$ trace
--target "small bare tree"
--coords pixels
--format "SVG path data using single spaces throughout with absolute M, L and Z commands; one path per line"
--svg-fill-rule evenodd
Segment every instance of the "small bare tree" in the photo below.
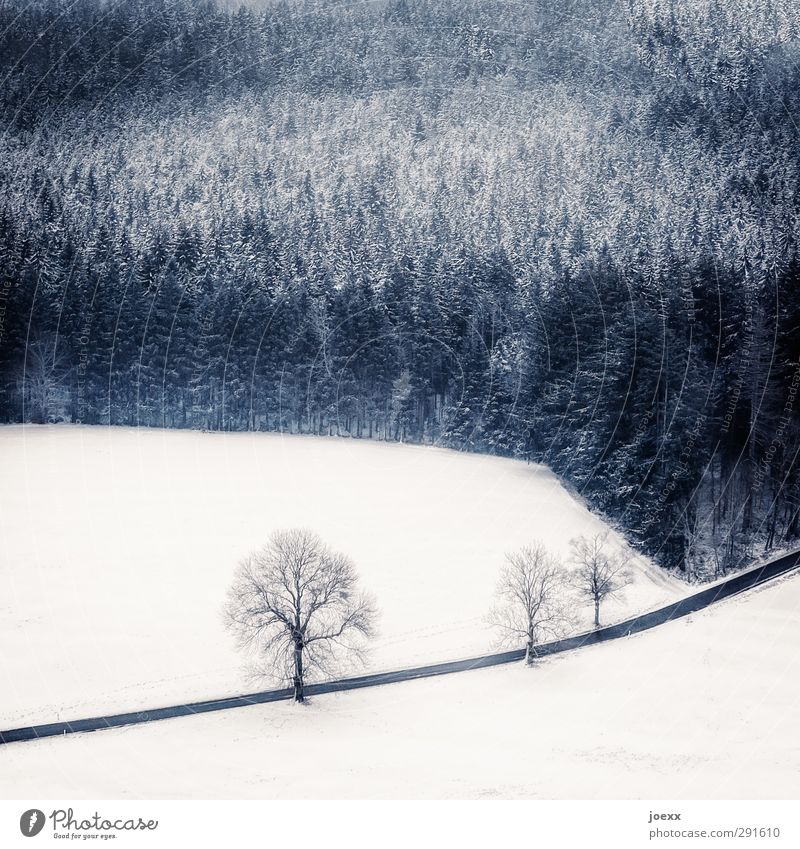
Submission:
M 571 540 L 571 559 L 577 565 L 572 573 L 570 582 L 580 595 L 594 603 L 594 627 L 600 627 L 600 606 L 605 599 L 619 596 L 624 587 L 631 583 L 631 576 L 628 570 L 628 559 L 621 551 L 610 552 L 606 534 L 598 534 L 592 537 L 581 536 Z
M 226 622 L 242 647 L 255 650 L 273 676 L 292 683 L 295 701 L 304 702 L 305 680 L 310 673 L 333 674 L 348 659 L 363 660 L 366 639 L 373 635 L 376 612 L 370 599 L 357 591 L 357 575 L 350 559 L 329 549 L 316 534 L 305 529 L 275 531 L 264 548 L 247 557 L 237 569 L 225 609 Z
M 47 423 L 57 405 L 59 393 L 63 391 L 67 372 L 64 356 L 58 345 L 58 341 L 55 335 L 39 333 L 30 340 L 26 348 L 24 363 L 20 372 L 19 384 L 22 395 L 25 417 L 36 423 Z
M 535 544 L 506 555 L 506 564 L 502 570 L 496 593 L 498 602 L 489 615 L 489 622 L 497 627 L 502 633 L 501 643 L 513 645 L 524 640 L 526 648 L 525 659 L 527 664 L 531 664 L 536 655 L 535 646 L 547 638 L 557 638 L 563 635 L 574 623 L 565 601 L 565 587 L 564 574 L 558 559 L 547 551 L 541 544 Z

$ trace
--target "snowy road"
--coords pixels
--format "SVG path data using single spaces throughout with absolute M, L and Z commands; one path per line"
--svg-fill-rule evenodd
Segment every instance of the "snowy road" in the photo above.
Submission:
M 537 646 L 539 656 L 556 654 L 615 639 L 648 630 L 664 623 L 683 617 L 792 571 L 800 565 L 800 550 L 734 576 L 677 602 L 604 628 Z M 292 694 L 291 689 L 279 689 L 232 697 L 128 713 L 30 726 L 0 732 L 0 740 L 2 744 L 142 723 L 290 699 Z M 473 658 L 307 685 L 308 696 L 382 685 L 506 664 L 521 660 L 524 655 L 523 649 Z

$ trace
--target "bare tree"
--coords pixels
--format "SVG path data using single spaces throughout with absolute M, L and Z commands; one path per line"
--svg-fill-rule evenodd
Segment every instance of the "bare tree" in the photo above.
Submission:
M 610 552 L 606 534 L 598 534 L 592 537 L 581 536 L 571 540 L 571 559 L 576 565 L 570 579 L 572 586 L 585 598 L 589 599 L 594 605 L 594 626 L 600 627 L 600 606 L 605 599 L 619 596 L 624 587 L 632 582 L 628 567 L 628 559 L 621 551 Z
M 57 336 L 50 334 L 40 333 L 33 337 L 26 347 L 24 364 L 22 368 L 19 382 L 23 400 L 23 407 L 27 407 L 30 411 L 29 415 L 32 421 L 40 423 L 47 423 L 57 404 L 59 393 L 63 391 L 67 370 L 62 352 L 58 347 Z
M 502 642 L 506 644 L 517 644 L 524 640 L 526 648 L 525 661 L 530 665 L 536 655 L 535 646 L 547 638 L 561 637 L 574 622 L 566 604 L 564 592 L 565 586 L 564 575 L 559 560 L 540 544 L 535 544 L 506 555 L 506 564 L 502 570 L 496 593 L 498 602 L 489 614 L 489 621 L 502 631 Z
M 226 622 L 242 647 L 255 650 L 274 676 L 292 683 L 295 701 L 304 702 L 305 680 L 310 673 L 333 674 L 347 658 L 363 660 L 366 639 L 373 635 L 376 612 L 370 599 L 357 591 L 357 575 L 350 559 L 329 549 L 314 532 L 301 529 L 275 531 L 263 548 L 247 557 L 237 569 L 225 609 Z

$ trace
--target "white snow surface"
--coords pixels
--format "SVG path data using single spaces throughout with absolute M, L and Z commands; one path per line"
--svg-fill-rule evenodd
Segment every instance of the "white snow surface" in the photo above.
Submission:
M 496 649 L 495 635 L 484 623 L 505 553 L 537 539 L 566 558 L 572 536 L 602 532 L 607 526 L 564 488 L 545 466 L 436 448 L 330 438 L 268 434 L 223 434 L 60 425 L 0 427 L 0 647 L 0 726 L 4 728 L 248 692 L 272 682 L 255 683 L 244 678 L 245 662 L 224 627 L 220 611 L 237 562 L 278 528 L 307 526 L 354 559 L 364 588 L 375 597 L 382 616 L 368 668 L 387 669 L 471 656 Z M 639 556 L 634 563 L 635 580 L 621 602 L 610 602 L 602 613 L 608 622 L 672 601 L 690 589 Z M 588 627 L 591 610 L 583 610 Z
M 0 747 L 0 798 L 50 798 L 245 798 L 284 799 L 341 798 L 792 799 L 800 798 L 800 739 L 796 732 L 800 701 L 800 578 L 795 574 L 715 605 L 703 611 L 637 635 L 550 658 L 529 669 L 520 664 L 319 697 L 303 707 L 287 702 Z

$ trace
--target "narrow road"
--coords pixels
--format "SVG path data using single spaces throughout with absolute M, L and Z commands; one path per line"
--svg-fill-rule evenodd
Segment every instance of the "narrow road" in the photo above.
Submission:
M 758 567 L 738 574 L 720 583 L 666 606 L 610 626 L 537 646 L 538 656 L 551 655 L 593 645 L 644 631 L 703 609 L 714 603 L 738 594 L 787 573 L 800 566 L 800 550 Z M 18 728 L 0 732 L 0 744 L 25 741 L 71 733 L 92 731 L 290 699 L 293 690 L 286 688 L 147 710 Z M 524 659 L 524 650 L 515 650 L 473 658 L 306 685 L 308 696 L 382 685 L 500 665 Z

